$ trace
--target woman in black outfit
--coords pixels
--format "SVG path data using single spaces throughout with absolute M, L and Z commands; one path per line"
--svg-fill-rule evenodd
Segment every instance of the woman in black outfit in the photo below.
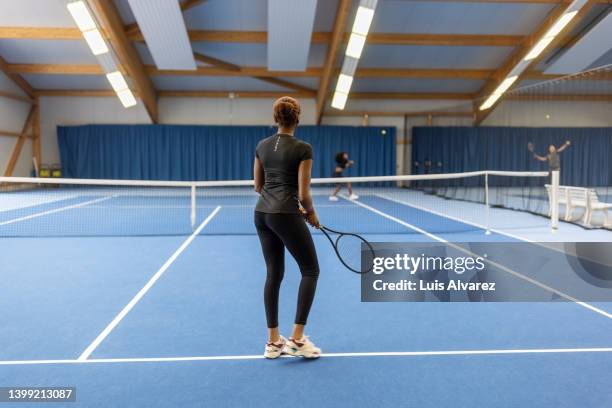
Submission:
M 278 126 L 278 133 L 259 142 L 256 149 L 254 164 L 255 189 L 260 195 L 255 210 L 254 219 L 267 268 L 267 275 L 264 291 L 264 299 L 269 336 L 264 355 L 267 358 L 277 358 L 283 353 L 310 358 L 319 358 L 321 351 L 304 334 L 304 330 L 315 293 L 319 271 L 319 267 L 315 248 L 309 231 L 304 220 L 317 229 L 319 225 L 310 191 L 310 185 L 312 162 L 312 146 L 294 137 L 294 131 L 299 122 L 300 108 L 298 101 L 290 97 L 283 97 L 274 102 L 273 108 L 274 119 Z M 298 296 L 297 308 L 292 335 L 288 340 L 280 335 L 278 327 L 278 308 L 279 292 L 284 273 L 284 259 L 286 247 L 298 264 L 302 275 Z

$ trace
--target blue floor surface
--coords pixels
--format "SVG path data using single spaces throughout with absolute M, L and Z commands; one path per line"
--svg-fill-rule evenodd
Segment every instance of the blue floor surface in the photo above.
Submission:
M 516 354 L 324 357 L 317 361 L 286 358 L 274 361 L 255 359 L 204 361 L 107 362 L 67 364 L 0 365 L 0 386 L 77 386 L 77 402 L 66 407 L 267 407 L 271 406 L 362 407 L 380 406 L 403 407 L 611 407 L 612 351 L 604 352 Z M 12 360 L 76 359 L 95 338 L 185 241 L 186 236 L 120 237 L 3 238 L 0 253 L 2 261 L 2 284 L 0 288 L 0 362 Z M 360 278 L 340 266 L 323 235 L 314 235 L 322 272 L 307 331 L 326 353 L 343 353 L 469 350 L 612 348 L 612 320 L 571 302 L 539 303 L 360 303 Z M 261 355 L 266 333 L 262 297 L 265 269 L 256 235 L 207 235 L 233 221 L 235 209 L 222 209 L 93 352 L 92 359 Z M 364 197 L 361 202 L 450 241 L 510 241 L 515 239 L 501 234 L 485 235 L 482 229 L 410 207 L 403 209 L 383 200 Z M 293 319 L 300 273 L 289 255 L 281 294 L 280 319 L 282 332 L 287 336 Z M 370 241 L 428 242 L 432 239 L 365 209 L 358 210 L 364 223 L 392 223 L 393 234 L 368 234 Z M 350 226 L 344 218 L 333 219 L 333 212 L 322 208 L 321 215 L 338 222 L 338 228 Z M 55 215 L 68 223 L 74 212 L 70 210 Z M 26 228 L 35 228 L 33 220 L 26 221 Z M 18 404 L 22 407 L 42 405 Z

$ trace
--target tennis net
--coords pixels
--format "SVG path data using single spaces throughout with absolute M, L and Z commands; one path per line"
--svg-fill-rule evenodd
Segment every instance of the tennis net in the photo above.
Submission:
M 253 180 L 181 182 L 160 181 L 59 179 L 0 177 L 0 237 L 129 236 L 188 235 L 201 228 L 201 233 L 209 235 L 254 234 L 253 212 L 258 196 L 253 190 Z M 312 179 L 312 193 L 321 222 L 340 230 L 369 234 L 408 234 L 423 231 L 435 234 L 448 234 L 487 229 L 496 225 L 490 214 L 490 207 L 501 207 L 548 216 L 550 207 L 546 188 L 548 172 L 475 171 L 449 174 Z M 343 186 L 336 202 L 328 198 L 337 185 Z M 350 182 L 359 199 L 349 198 L 346 186 Z M 548 221 L 541 217 L 539 226 L 547 225 Z

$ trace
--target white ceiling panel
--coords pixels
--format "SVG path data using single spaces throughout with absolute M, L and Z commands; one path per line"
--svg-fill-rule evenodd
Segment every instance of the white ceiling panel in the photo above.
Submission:
M 156 65 L 159 69 L 174 70 L 196 70 L 196 65 L 178 0 L 128 0 L 141 32 L 142 32 L 150 52 Z
M 286 70 L 291 71 L 303 71 L 307 66 L 315 14 L 317 6 L 317 0 L 268 0 L 268 60 L 267 65 L 269 70 L 276 71 Z

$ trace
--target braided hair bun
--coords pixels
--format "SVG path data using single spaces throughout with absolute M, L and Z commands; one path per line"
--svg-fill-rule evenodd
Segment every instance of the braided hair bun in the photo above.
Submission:
M 275 122 L 282 127 L 287 128 L 294 128 L 299 122 L 299 118 L 301 111 L 300 103 L 292 97 L 285 96 L 276 100 L 273 105 L 273 114 Z

